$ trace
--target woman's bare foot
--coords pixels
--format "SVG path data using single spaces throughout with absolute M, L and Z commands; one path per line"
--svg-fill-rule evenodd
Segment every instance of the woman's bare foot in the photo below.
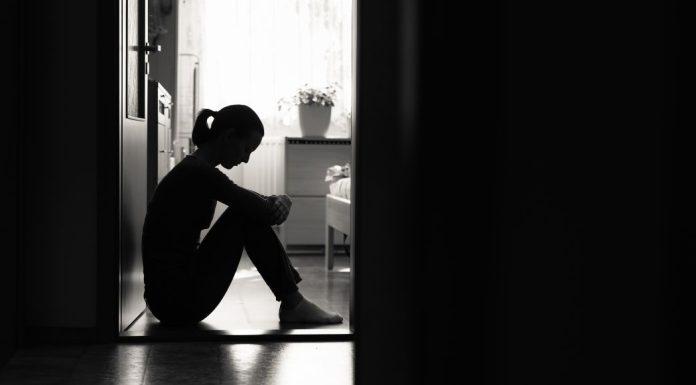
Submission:
M 332 312 L 327 312 L 308 300 L 303 298 L 297 305 L 289 309 L 281 307 L 279 311 L 280 323 L 305 323 L 328 324 L 338 324 L 343 322 L 343 317 L 336 313 Z

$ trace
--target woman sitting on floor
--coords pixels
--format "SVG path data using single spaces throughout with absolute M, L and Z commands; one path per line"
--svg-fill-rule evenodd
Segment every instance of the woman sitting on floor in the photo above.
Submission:
M 271 226 L 283 223 L 289 214 L 291 202 L 287 195 L 265 196 L 236 185 L 215 166 L 220 165 L 227 169 L 248 162 L 250 154 L 258 147 L 264 134 L 262 122 L 252 109 L 243 105 L 230 105 L 218 111 L 204 110 L 198 115 L 191 138 L 198 149 L 175 166 L 160 182 L 148 206 L 142 237 L 146 304 L 155 317 L 165 324 L 194 324 L 206 318 L 219 304 L 232 281 L 244 248 L 263 279 L 280 302 L 279 317 L 281 322 L 332 324 L 344 321 L 339 314 L 325 311 L 303 297 L 298 290 L 297 283 L 301 280 Z M 216 200 L 229 206 L 199 244 L 200 231 L 212 223 Z M 211 126 L 206 122 L 213 117 Z

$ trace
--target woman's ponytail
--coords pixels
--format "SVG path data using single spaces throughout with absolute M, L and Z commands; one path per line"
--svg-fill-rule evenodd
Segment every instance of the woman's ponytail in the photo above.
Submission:
M 258 115 L 249 107 L 245 105 L 231 105 L 223 108 L 216 112 L 209 109 L 204 109 L 199 112 L 194 125 L 192 133 L 192 140 L 195 145 L 199 147 L 205 143 L 210 141 L 221 135 L 228 130 L 233 130 L 236 137 L 248 137 L 251 132 L 256 132 L 262 136 L 264 135 L 264 127 Z M 215 118 L 209 127 L 207 121 L 211 117 Z
M 209 109 L 204 109 L 199 112 L 197 117 L 193 128 L 192 135 L 192 140 L 195 145 L 199 147 L 204 143 L 210 139 L 211 130 L 208 125 L 207 120 L 211 117 L 215 117 L 216 112 Z

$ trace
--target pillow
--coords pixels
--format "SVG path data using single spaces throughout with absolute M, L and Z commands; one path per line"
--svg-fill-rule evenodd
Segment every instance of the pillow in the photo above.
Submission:
M 334 182 L 329 185 L 330 194 L 333 195 L 350 200 L 351 182 L 351 178 L 342 178 Z

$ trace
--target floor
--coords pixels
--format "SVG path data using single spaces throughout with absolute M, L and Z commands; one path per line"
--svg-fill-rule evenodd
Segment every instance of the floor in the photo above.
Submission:
M 230 344 L 209 342 L 90 345 L 86 346 L 40 347 L 20 350 L 0 372 L 0 384 L 24 385 L 35 384 L 105 385 L 109 384 L 130 385 L 148 384 L 152 385 L 209 384 L 291 385 L 296 384 L 347 385 L 353 383 L 354 369 L 353 365 L 354 351 L 353 342 L 296 342 L 288 343 Z
M 279 324 L 277 311 L 279 304 L 247 256 L 244 255 L 229 290 L 221 303 L 211 315 L 195 327 L 183 328 L 163 327 L 151 313 L 147 312 L 122 335 L 126 337 L 156 337 L 167 339 L 175 337 L 215 335 L 247 336 L 265 334 L 323 335 L 328 334 L 350 334 L 349 323 L 350 273 L 349 258 L 345 256 L 336 256 L 334 269 L 327 272 L 324 266 L 324 258 L 320 256 L 291 256 L 291 261 L 303 279 L 298 285 L 304 296 L 323 308 L 338 312 L 345 318 L 343 324 L 319 326 L 313 325 L 294 325 L 290 327 Z

